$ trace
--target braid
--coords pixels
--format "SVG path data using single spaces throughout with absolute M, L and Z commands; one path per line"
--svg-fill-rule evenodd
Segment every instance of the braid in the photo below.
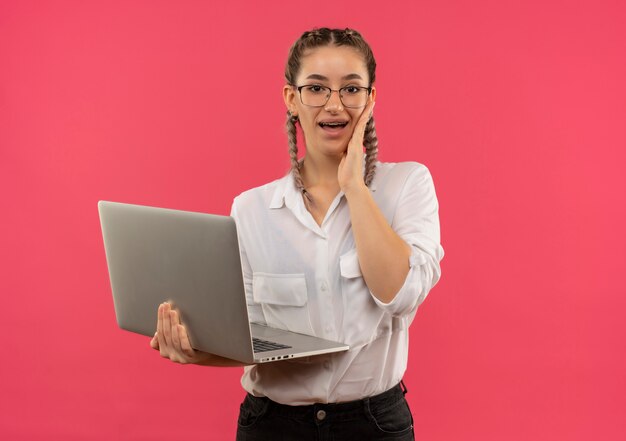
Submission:
M 287 112 L 286 129 L 288 138 L 290 161 L 291 159 L 291 170 L 292 170 L 296 187 L 305 197 L 305 202 L 313 203 L 312 198 L 309 192 L 305 189 L 300 172 L 304 160 L 298 160 L 297 156 L 298 152 L 297 143 L 297 131 L 295 123 L 298 119 L 297 116 L 292 116 L 290 112 Z
M 368 122 L 365 130 L 363 143 L 365 147 L 366 162 L 365 167 L 364 178 L 365 184 L 369 187 L 374 177 L 376 165 L 378 149 L 378 139 L 376 134 L 374 117 L 372 117 Z

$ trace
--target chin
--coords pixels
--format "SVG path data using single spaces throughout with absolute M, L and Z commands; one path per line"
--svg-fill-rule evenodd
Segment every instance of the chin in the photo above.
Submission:
M 338 141 L 336 142 L 323 144 L 320 148 L 321 152 L 329 156 L 338 156 L 343 154 L 347 150 L 348 144 L 347 142 Z

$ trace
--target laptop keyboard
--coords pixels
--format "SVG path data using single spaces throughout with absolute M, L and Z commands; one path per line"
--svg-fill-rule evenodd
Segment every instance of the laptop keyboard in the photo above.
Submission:
M 253 350 L 256 354 L 256 352 L 263 352 L 281 349 L 291 348 L 291 346 L 286 345 L 268 341 L 253 337 Z

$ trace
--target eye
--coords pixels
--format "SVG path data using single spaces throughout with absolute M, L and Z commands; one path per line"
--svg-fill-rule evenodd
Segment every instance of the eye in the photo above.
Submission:
M 316 93 L 322 93 L 326 91 L 326 88 L 322 86 L 318 85 L 309 85 L 304 88 L 309 92 Z
M 342 89 L 349 94 L 355 94 L 359 93 L 360 89 L 359 87 L 355 86 L 347 86 Z

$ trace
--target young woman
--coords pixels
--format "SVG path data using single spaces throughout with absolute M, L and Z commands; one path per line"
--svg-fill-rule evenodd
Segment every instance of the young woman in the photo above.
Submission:
M 438 204 L 432 178 L 427 167 L 417 162 L 387 163 L 377 162 L 377 140 L 373 115 L 376 92 L 374 85 L 376 62 L 369 46 L 357 31 L 322 28 L 303 33 L 291 48 L 285 72 L 284 101 L 287 108 L 287 130 L 292 169 L 286 176 L 235 197 L 231 214 L 237 222 L 250 320 L 346 343 L 350 351 L 326 355 L 245 366 L 242 384 L 247 393 L 240 409 L 237 440 L 342 440 L 413 439 L 413 419 L 404 395 L 406 391 L 401 380 L 406 369 L 408 354 L 408 330 L 419 305 L 441 276 L 440 263 L 444 253 L 440 243 Z M 242 366 L 238 362 L 192 349 L 178 313 L 165 303 L 158 308 L 157 331 L 150 345 L 173 362 L 218 366 Z M 305 157 L 298 161 L 297 124 L 301 127 L 306 147 Z

